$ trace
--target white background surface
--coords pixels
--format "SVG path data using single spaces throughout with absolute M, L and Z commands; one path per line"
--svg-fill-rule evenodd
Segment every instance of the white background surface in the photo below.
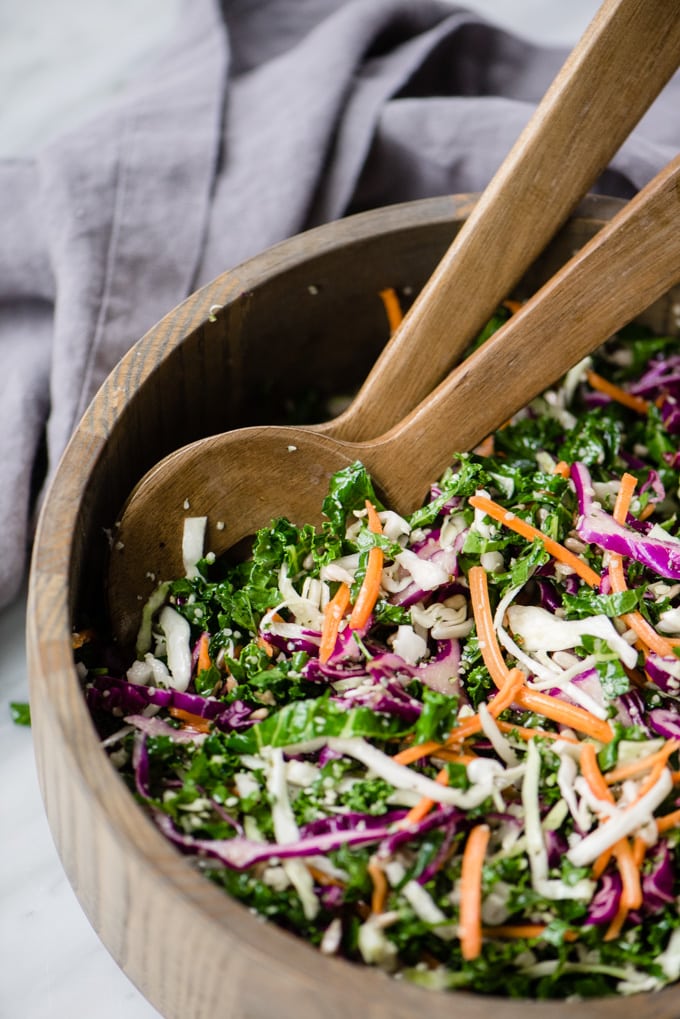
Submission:
M 144 999 L 115 964 L 90 927 L 64 875 L 47 826 L 36 779 L 30 730 L 12 725 L 9 702 L 28 700 L 24 644 L 25 594 L 0 615 L 0 976 L 0 1019 L 159 1019 L 156 1010 Z M 86 120 L 122 89 L 140 67 L 146 54 L 166 39 L 177 18 L 180 0 L 42 0 L 0 1 L 0 157 L 29 157 L 43 141 Z M 599 5 L 593 0 L 470 0 L 466 5 L 502 25 L 539 42 L 573 45 Z

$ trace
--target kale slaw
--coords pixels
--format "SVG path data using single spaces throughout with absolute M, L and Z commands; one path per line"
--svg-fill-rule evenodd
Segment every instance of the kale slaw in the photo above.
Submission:
M 258 533 L 250 560 L 231 567 L 202 554 L 202 520 L 188 521 L 184 547 L 187 576 L 162 583 L 146 610 L 135 663 L 105 666 L 94 644 L 78 650 L 88 703 L 114 763 L 161 829 L 209 878 L 258 913 L 305 938 L 324 952 L 375 966 L 428 987 L 531 997 L 583 997 L 658 989 L 680 977 L 679 865 L 680 781 L 680 542 L 677 515 L 680 363 L 675 341 L 630 326 L 499 430 L 477 451 L 459 456 L 432 489 L 428 502 L 407 520 L 382 506 L 361 463 L 332 478 L 320 530 L 281 519 Z

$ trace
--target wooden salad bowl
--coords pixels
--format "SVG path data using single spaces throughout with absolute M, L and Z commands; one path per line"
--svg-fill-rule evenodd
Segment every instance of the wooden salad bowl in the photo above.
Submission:
M 357 215 L 290 239 L 216 279 L 183 302 L 142 338 L 110 375 L 79 424 L 53 480 L 40 518 L 31 570 L 27 637 L 33 726 L 39 777 L 50 827 L 67 874 L 94 929 L 122 968 L 166 1019 L 344 1019 L 347 1015 L 368 1018 L 482 1019 L 492 1010 L 504 1019 L 581 1019 L 635 1015 L 636 1019 L 669 1019 L 680 1015 L 680 986 L 627 999 L 611 997 L 576 1003 L 494 999 L 461 992 L 432 992 L 340 959 L 325 957 L 296 937 L 258 918 L 205 878 L 162 836 L 130 794 L 99 744 L 73 661 L 72 630 L 84 626 L 107 627 L 106 584 L 107 538 L 127 495 L 148 469 L 168 452 L 199 437 L 245 425 L 300 420 L 301 409 L 312 400 L 355 391 L 387 338 L 387 322 L 378 291 L 393 286 L 403 295 L 419 291 L 473 206 L 476 196 L 465 195 L 407 203 Z M 514 296 L 528 296 L 621 206 L 615 199 L 589 196 L 526 275 Z M 641 318 L 658 332 L 680 333 L 680 288 L 675 288 Z

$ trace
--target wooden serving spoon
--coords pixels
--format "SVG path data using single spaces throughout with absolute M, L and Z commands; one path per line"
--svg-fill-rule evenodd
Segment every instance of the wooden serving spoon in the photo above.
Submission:
M 423 502 L 429 487 L 459 451 L 467 451 L 680 280 L 680 155 L 534 295 L 530 301 L 397 425 L 372 442 L 349 442 L 303 427 L 268 426 L 247 428 L 203 439 L 175 451 L 155 466 L 135 489 L 124 511 L 110 565 L 109 594 L 112 624 L 118 639 L 126 643 L 134 637 L 139 617 L 138 593 L 144 576 L 162 544 L 163 577 L 168 578 L 183 574 L 180 539 L 166 543 L 186 515 L 208 517 L 207 548 L 219 555 L 279 515 L 299 523 L 318 523 L 330 476 L 358 459 L 366 465 L 386 506 L 407 514 Z M 156 507 L 162 507 L 163 526 Z
M 437 385 L 539 253 L 607 163 L 680 63 L 680 0 L 605 0 L 598 12 L 402 324 L 388 344 L 347 412 L 314 430 L 354 442 L 385 433 Z M 119 639 L 129 641 L 136 620 L 139 592 L 149 588 L 146 572 L 169 577 L 179 564 L 176 555 L 184 510 L 147 502 L 149 544 L 136 564 L 130 546 L 112 557 L 109 581 L 111 618 Z M 129 534 L 132 505 L 144 497 L 146 483 L 144 478 L 124 509 L 122 534 Z M 134 601 L 124 603 L 121 591 L 134 592 Z
M 605 167 L 680 63 L 680 0 L 605 0 L 407 315 L 403 323 L 384 350 L 348 411 L 321 428 L 336 437 L 355 441 L 382 434 L 404 416 L 442 380 L 540 253 Z

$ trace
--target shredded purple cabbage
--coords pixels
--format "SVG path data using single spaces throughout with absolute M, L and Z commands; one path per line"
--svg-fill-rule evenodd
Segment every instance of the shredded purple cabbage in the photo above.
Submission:
M 669 659 L 652 653 L 648 656 L 645 667 L 647 674 L 652 683 L 668 697 L 676 698 L 680 697 L 680 679 L 672 671 L 674 667 L 679 672 L 677 658 Z
M 648 534 L 641 536 L 631 528 L 619 524 L 594 501 L 592 482 L 589 471 L 583 463 L 577 462 L 571 466 L 571 476 L 576 488 L 580 515 L 576 528 L 579 537 L 585 542 L 595 544 L 608 551 L 617 553 L 638 561 L 660 576 L 672 579 L 680 579 L 680 541 L 669 538 L 652 537 Z
M 585 923 L 587 925 L 609 924 L 616 916 L 622 892 L 622 880 L 617 871 L 608 871 L 602 875 L 597 889 L 590 903 Z
M 253 724 L 251 707 L 238 700 L 227 705 L 222 701 L 176 690 L 131 683 L 121 677 L 95 676 L 87 688 L 86 693 L 88 705 L 92 711 L 123 716 L 142 714 L 145 708 L 152 706 L 179 709 L 210 720 L 223 731 L 246 728 Z
M 677 710 L 671 709 L 655 708 L 648 712 L 648 719 L 650 727 L 653 731 L 666 738 L 680 739 L 680 715 Z
M 372 828 L 368 826 L 333 831 L 316 836 L 304 837 L 293 843 L 278 843 L 254 841 L 238 835 L 229 839 L 218 840 L 197 838 L 180 831 L 169 816 L 158 811 L 153 815 L 160 830 L 176 845 L 188 853 L 210 857 L 235 870 L 245 870 L 257 864 L 274 860 L 294 859 L 326 854 L 346 845 L 363 845 L 380 842 L 390 836 L 391 830 L 386 826 Z

